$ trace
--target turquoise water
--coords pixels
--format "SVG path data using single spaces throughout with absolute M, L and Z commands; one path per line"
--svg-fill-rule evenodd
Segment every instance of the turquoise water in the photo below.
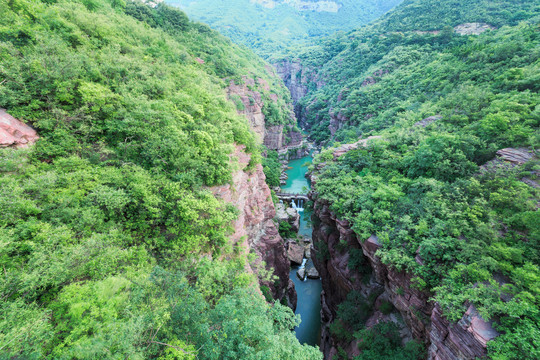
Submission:
M 301 322 L 299 326 L 295 328 L 295 333 L 297 338 L 301 344 L 306 344 L 315 346 L 319 345 L 321 325 L 320 313 L 321 309 L 320 295 L 322 290 L 322 285 L 321 280 L 313 280 L 309 279 L 302 281 L 297 277 L 296 272 L 300 267 L 296 266 L 291 268 L 290 277 L 293 280 L 297 294 L 297 308 L 295 313 L 300 315 L 301 319 Z
M 289 168 L 286 172 L 288 176 L 287 184 L 281 187 L 281 191 L 285 193 L 292 193 L 296 194 L 303 193 L 307 193 L 306 189 L 310 189 L 310 185 L 305 176 L 308 169 L 306 165 L 311 164 L 312 160 L 312 156 L 308 156 L 300 159 L 290 161 L 289 164 L 290 170 Z
M 320 294 L 322 290 L 322 285 L 321 280 L 313 280 L 309 279 L 302 281 L 297 277 L 296 271 L 301 267 L 297 266 L 291 268 L 290 277 L 294 282 L 297 294 L 297 303 L 296 314 L 299 314 L 301 318 L 301 324 L 295 328 L 295 334 L 301 344 L 319 345 L 321 325 L 320 318 L 321 303 L 320 302 Z M 282 192 L 289 193 L 307 193 L 310 188 L 310 184 L 305 177 L 307 170 L 307 166 L 302 166 L 311 164 L 312 157 L 308 156 L 300 159 L 289 162 L 291 169 L 287 170 L 288 179 L 286 185 L 282 187 Z M 312 236 L 312 230 L 309 211 L 304 211 L 299 213 L 301 214 L 299 234 L 309 238 Z

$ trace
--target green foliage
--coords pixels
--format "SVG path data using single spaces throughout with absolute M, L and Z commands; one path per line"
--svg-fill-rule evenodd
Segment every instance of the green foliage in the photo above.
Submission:
M 271 187 L 275 187 L 280 186 L 280 179 L 282 167 L 281 163 L 279 162 L 278 155 L 277 151 L 273 150 L 266 150 L 266 157 L 262 161 L 263 169 L 266 179 L 267 184 Z
M 299 1 L 285 2 L 281 0 L 270 1 L 265 7 L 260 1 L 236 0 L 230 0 L 226 2 L 214 0 L 167 0 L 167 3 L 182 8 L 193 18 L 210 25 L 235 41 L 253 49 L 265 57 L 277 57 L 292 45 L 300 46 L 310 39 L 332 34 L 337 31 L 349 30 L 372 21 L 401 2 L 401 0 L 391 0 L 382 2 L 371 0 L 356 1 L 352 0 L 342 0 L 334 2 L 340 8 L 335 13 L 333 8 L 327 9 L 333 11 L 309 11 L 301 10 L 304 4 Z
M 362 353 L 353 360 L 377 360 L 382 359 L 409 360 L 419 360 L 425 358 L 425 351 L 422 344 L 413 340 L 402 346 L 398 326 L 392 322 L 385 322 L 374 325 L 372 328 L 362 330 L 356 333 L 355 337 L 360 340 L 359 347 Z
M 340 219 L 349 220 L 360 240 L 376 235 L 382 246 L 377 254 L 384 263 L 414 275 L 413 288 L 434 293 L 433 300 L 441 305 L 446 316 L 454 322 L 462 318 L 468 304 L 473 303 L 484 318 L 494 320 L 501 335 L 488 344 L 490 357 L 500 359 L 537 358 L 540 344 L 534 341 L 540 327 L 538 306 L 539 230 L 537 205 L 540 192 L 526 179 L 536 179 L 537 159 L 520 166 L 484 164 L 494 158 L 497 151 L 506 147 L 525 148 L 537 154 L 540 119 L 538 109 L 540 102 L 537 85 L 539 36 L 538 29 L 538 3 L 531 1 L 501 1 L 494 7 L 483 1 L 452 2 L 412 1 L 406 2 L 371 26 L 323 40 L 298 55 L 302 63 L 314 69 L 310 76 L 327 81 L 324 86 L 309 87 L 308 95 L 300 101 L 299 108 L 314 140 L 329 147 L 315 158 L 313 169 L 325 164 L 315 175 L 318 179 L 314 187 L 320 200 L 329 203 L 332 211 Z M 475 36 L 460 36 L 450 33 L 449 27 L 472 21 L 487 22 L 500 28 Z M 339 141 L 355 142 L 371 135 L 380 135 L 383 139 L 370 141 L 367 146 L 351 151 L 334 161 L 333 152 Z M 332 137 L 328 126 L 341 113 L 339 130 Z M 444 30 L 436 35 L 417 31 Z M 376 354 L 365 351 L 367 359 Z M 436 115 L 431 122 L 421 120 Z
M 267 303 L 257 290 L 257 277 L 245 271 L 249 260 L 243 251 L 233 251 L 229 238 L 237 210 L 214 196 L 209 186 L 227 184 L 238 165 L 232 155 L 236 146 L 243 145 L 252 158 L 252 167 L 259 159 L 259 148 L 245 118 L 238 115 L 235 106 L 225 98 L 226 77 L 240 78 L 246 74 L 274 85 L 279 82 L 253 53 L 238 47 L 203 25 L 191 23 L 183 12 L 160 4 L 154 9 L 137 2 L 114 0 L 48 1 L 0 0 L 0 107 L 37 128 L 41 138 L 30 150 L 0 149 L 0 358 L 49 359 L 321 359 L 318 349 L 300 345 L 290 330 L 299 323 L 289 308 Z
M 387 301 L 382 301 L 382 302 L 379 308 L 382 313 L 386 315 L 390 314 L 394 309 L 394 308 L 391 302 Z
M 371 268 L 366 258 L 363 253 L 362 249 L 352 248 L 348 250 L 349 256 L 348 264 L 348 268 L 357 272 L 361 274 L 368 274 L 371 272 Z
M 341 329 L 336 335 L 346 339 L 350 339 L 353 333 L 363 328 L 366 320 L 370 316 L 373 304 L 370 300 L 365 298 L 361 293 L 353 290 L 347 296 L 346 300 L 339 305 L 335 323 L 340 325 Z M 337 328 L 333 328 L 335 332 Z
M 282 238 L 287 239 L 296 238 L 296 234 L 293 230 L 291 225 L 286 221 L 280 221 L 278 229 L 279 233 Z

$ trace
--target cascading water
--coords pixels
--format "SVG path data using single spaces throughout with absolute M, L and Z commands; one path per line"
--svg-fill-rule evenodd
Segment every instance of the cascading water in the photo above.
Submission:
M 320 311 L 321 309 L 320 296 L 322 289 L 322 284 L 320 279 L 307 279 L 302 280 L 296 275 L 298 270 L 305 267 L 312 261 L 304 258 L 303 265 L 291 267 L 290 279 L 294 282 L 297 294 L 297 303 L 296 314 L 300 315 L 302 322 L 295 330 L 296 336 L 301 343 L 306 343 L 310 345 L 319 345 L 321 325 Z M 282 191 L 286 193 L 299 194 L 305 194 L 310 187 L 309 181 L 305 178 L 307 167 L 303 165 L 311 163 L 312 157 L 306 157 L 288 162 L 289 170 L 287 170 L 288 179 L 286 185 L 282 187 Z M 295 208 L 301 215 L 299 232 L 298 234 L 311 239 L 312 231 L 310 220 L 311 215 L 310 211 L 304 209 L 304 199 L 291 200 L 291 207 Z
M 295 202 L 294 200 L 295 199 L 291 200 L 291 207 L 297 210 L 299 213 L 304 211 L 303 205 L 303 201 L 302 199 L 298 199 L 298 206 Z

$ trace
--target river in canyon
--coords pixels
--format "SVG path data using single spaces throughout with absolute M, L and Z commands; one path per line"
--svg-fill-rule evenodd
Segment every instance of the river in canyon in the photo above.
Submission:
M 301 324 L 295 328 L 296 336 L 301 343 L 317 346 L 319 345 L 321 325 L 320 313 L 321 307 L 320 296 L 322 289 L 322 284 L 320 279 L 315 280 L 311 279 L 301 280 L 297 277 L 296 272 L 307 263 L 305 258 L 303 266 L 295 266 L 291 267 L 290 277 L 294 282 L 297 294 L 297 303 L 296 314 L 299 314 L 301 318 Z M 282 192 L 289 193 L 301 193 L 306 194 L 310 188 L 310 184 L 305 175 L 307 171 L 307 165 L 311 164 L 312 159 L 311 155 L 300 159 L 290 161 L 288 165 L 291 168 L 287 170 L 288 179 L 286 185 L 282 186 Z M 311 212 L 307 209 L 300 212 L 300 221 L 299 234 L 311 239 L 312 235 L 311 219 Z

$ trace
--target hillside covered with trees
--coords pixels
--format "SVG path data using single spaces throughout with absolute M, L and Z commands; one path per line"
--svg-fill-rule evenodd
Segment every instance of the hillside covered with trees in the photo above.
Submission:
M 382 247 L 376 254 L 384 264 L 413 275 L 416 288 L 430 294 L 449 320 L 458 322 L 472 303 L 483 317 L 491 322 L 500 335 L 488 344 L 488 357 L 495 359 L 536 359 L 540 357 L 539 266 L 540 217 L 538 213 L 540 164 L 538 158 L 540 114 L 540 57 L 539 4 L 535 1 L 418 1 L 406 1 L 386 16 L 367 27 L 325 39 L 310 48 L 300 49 L 295 61 L 300 63 L 308 93 L 297 105 L 297 115 L 313 140 L 327 147 L 314 161 L 314 195 L 318 203 L 329 204 L 331 211 L 340 219 L 349 221 L 362 242 L 375 234 Z M 473 34 L 461 31 L 473 22 L 482 22 L 482 31 Z M 525 154 L 521 161 L 504 161 L 507 151 Z M 353 143 L 376 135 L 366 146 L 340 147 L 344 143 Z M 345 334 L 363 326 L 343 320 Z M 359 340 L 370 336 L 363 329 L 355 335 Z M 355 319 L 353 307 L 342 318 Z
M 116 0 L 0 0 L 0 117 L 7 113 L 35 128 L 40 139 L 27 148 L 0 148 L 0 359 L 113 359 L 210 360 L 323 359 L 318 348 L 300 344 L 292 330 L 299 322 L 283 296 L 276 302 L 269 287 L 280 282 L 252 250 L 244 246 L 246 235 L 233 242 L 236 220 L 259 210 L 258 206 L 240 208 L 211 192 L 217 188 L 238 196 L 234 174 L 242 173 L 252 194 L 261 196 L 260 183 L 270 193 L 263 176 L 253 181 L 265 169 L 268 185 L 280 186 L 284 167 L 278 151 L 265 150 L 242 113 L 261 104 L 267 124 L 298 130 L 291 113 L 291 96 L 272 68 L 247 47 L 280 64 L 287 84 L 294 87 L 296 115 L 307 136 L 321 149 L 310 168 L 314 233 L 324 233 L 312 243 L 313 262 L 345 268 L 344 273 L 357 275 L 362 289 L 349 288 L 332 315 L 326 298 L 335 295 L 324 289 L 322 311 L 334 316 L 327 329 L 335 347 L 332 360 L 421 359 L 440 351 L 430 339 L 431 333 L 461 326 L 472 337 L 470 309 L 487 336 L 479 340 L 481 353 L 495 360 L 535 360 L 540 358 L 540 92 L 540 4 L 535 0 L 298 1 L 294 0 L 169 1 L 246 47 L 234 43 L 202 23 L 191 21 L 182 10 L 162 3 Z M 408 314 L 423 328 L 423 336 L 404 336 L 400 321 L 366 322 L 375 309 L 385 316 Z M 413 305 L 399 310 L 392 300 L 409 295 L 408 291 L 424 295 L 428 316 Z M 406 282 L 392 288 L 376 283 L 374 258 L 383 270 Z M 439 308 L 448 328 L 435 330 L 430 315 Z M 376 250 L 369 255 L 363 247 L 370 239 Z M 325 236 L 334 240 L 335 249 L 321 240 Z M 462 339 L 449 339 L 468 349 Z M 226 96 L 234 84 L 239 92 Z M 380 302 L 376 297 L 393 291 Z M 287 227 L 288 237 L 297 235 Z M 345 237 L 354 238 L 353 248 Z
M 329 1 L 307 0 L 230 0 L 226 1 L 214 0 L 165 0 L 169 4 L 178 6 L 195 19 L 208 24 L 236 42 L 250 47 L 265 58 L 274 57 L 278 54 L 286 53 L 288 48 L 293 45 L 305 45 L 312 39 L 330 35 L 338 31 L 348 31 L 375 20 L 401 2 L 401 0 L 343 0 Z
M 238 47 L 206 26 L 191 22 L 183 12 L 162 4 L 154 9 L 137 2 L 97 0 L 63 1 L 0 0 L 0 107 L 34 127 L 42 138 L 30 149 L 0 148 L 0 358 L 14 359 L 320 359 L 317 349 L 300 345 L 290 330 L 298 322 L 291 310 L 277 302 L 266 302 L 259 292 L 257 277 L 246 270 L 251 258 L 229 240 L 232 220 L 238 215 L 234 207 L 215 197 L 206 187 L 230 183 L 232 171 L 239 166 L 231 156 L 239 144 L 252 156 L 247 172 L 260 161 L 259 146 L 244 117 L 238 116 L 234 104 L 226 100 L 225 89 L 230 81 L 241 81 L 243 75 L 264 79 L 276 91 L 287 91 L 252 52 Z

